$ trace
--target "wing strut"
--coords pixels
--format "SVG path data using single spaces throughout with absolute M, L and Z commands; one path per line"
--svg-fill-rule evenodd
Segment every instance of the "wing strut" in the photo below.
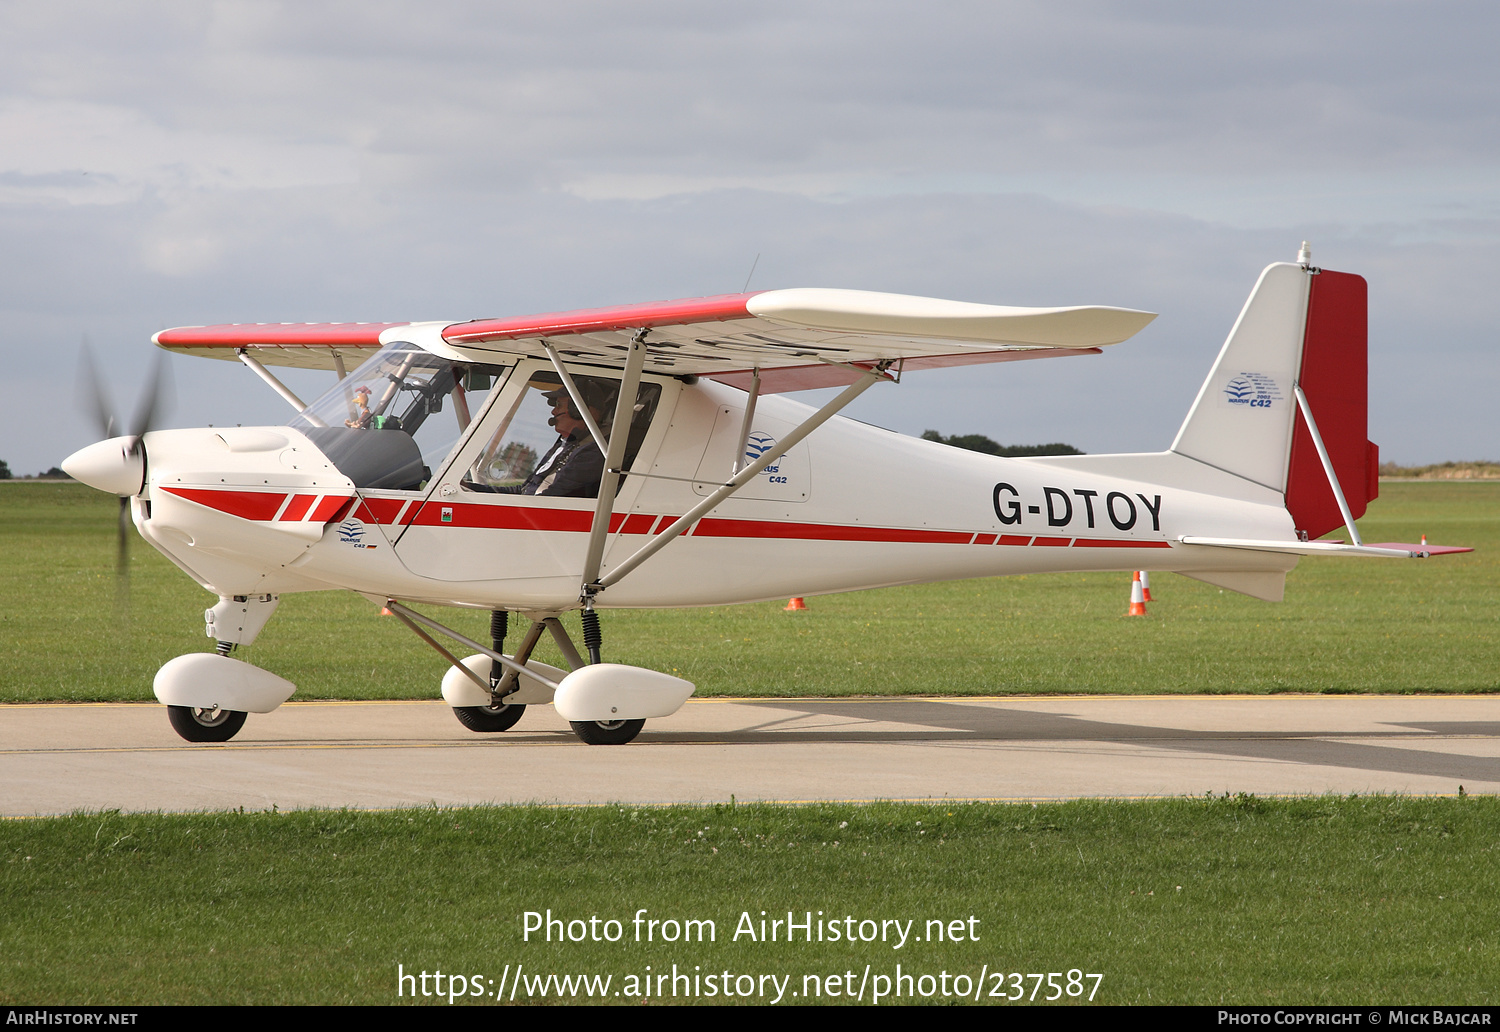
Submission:
M 1312 439 L 1354 546 L 1361 547 L 1363 543 L 1332 463 L 1312 414 L 1307 397 L 1298 383 L 1294 388 L 1295 398 L 1308 427 Z
M 601 455 L 607 454 L 608 445 L 602 432 L 569 372 L 565 369 L 555 348 L 548 341 L 542 341 L 542 345 L 580 415 L 590 432 Z
M 749 389 L 745 412 L 740 433 L 739 447 L 732 464 L 730 472 L 731 476 L 738 472 L 741 464 L 745 458 L 752 422 L 756 408 L 761 384 L 760 368 L 756 367 L 753 371 L 752 383 Z
M 732 495 L 783 454 L 799 443 L 875 383 L 881 380 L 893 380 L 885 370 L 896 360 L 886 360 L 865 371 L 859 380 L 845 388 L 840 394 L 804 421 L 778 442 L 776 448 L 767 450 L 754 462 L 741 469 L 730 479 L 603 577 L 597 580 L 585 577 L 584 594 L 589 597 L 595 593 L 616 583 L 643 563 L 673 539 L 690 529 L 698 519 Z M 606 475 L 618 475 L 618 469 L 611 466 Z M 601 512 L 603 499 L 601 491 Z M 597 564 L 591 568 L 597 571 Z
M 238 348 L 236 354 L 244 364 L 258 375 L 280 396 L 290 404 L 314 426 L 323 426 L 321 420 L 306 411 L 307 407 L 299 398 L 256 359 L 251 356 L 245 348 Z
M 645 342 L 646 330 L 641 330 L 632 340 L 626 361 L 605 456 L 605 466 L 591 529 L 582 578 L 582 594 L 587 600 L 592 598 L 602 559 L 620 478 L 620 471 L 633 419 L 637 392 L 647 352 Z M 587 411 L 579 400 L 580 411 Z M 570 394 L 575 390 L 569 380 Z

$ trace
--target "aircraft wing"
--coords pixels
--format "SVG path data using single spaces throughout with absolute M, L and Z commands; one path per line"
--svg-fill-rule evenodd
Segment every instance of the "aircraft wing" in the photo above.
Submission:
M 633 336 L 646 330 L 646 370 L 673 375 L 700 375 L 748 389 L 755 369 L 760 370 L 762 394 L 849 384 L 877 362 L 893 361 L 895 372 L 1077 354 L 1098 354 L 1100 348 L 1129 338 L 1155 318 L 1153 313 L 1110 307 L 1017 308 L 885 293 L 823 288 L 797 288 L 447 324 L 440 331 L 441 342 L 476 361 L 502 362 L 519 354 L 542 356 L 544 340 L 567 357 L 619 365 Z M 350 357 L 403 338 L 404 324 L 253 324 L 160 331 L 153 340 L 168 350 L 233 358 L 237 348 L 249 348 L 264 363 L 334 369 L 332 350 Z
M 180 327 L 160 331 L 152 336 L 153 343 L 171 352 L 236 361 L 239 349 L 249 350 L 262 364 L 332 370 L 337 368 L 336 356 L 351 370 L 382 347 L 382 333 L 411 323 L 254 323 Z

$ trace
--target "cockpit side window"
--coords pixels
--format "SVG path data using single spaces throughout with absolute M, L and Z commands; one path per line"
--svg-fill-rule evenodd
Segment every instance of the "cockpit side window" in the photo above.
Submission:
M 540 496 L 597 498 L 605 460 L 580 411 L 554 371 L 534 373 L 516 403 L 466 472 L 460 484 L 469 491 Z M 608 441 L 621 384 L 619 378 L 577 373 L 572 377 L 588 410 Z M 662 394 L 660 383 L 641 382 L 632 412 L 623 467 L 628 469 L 646 435 Z

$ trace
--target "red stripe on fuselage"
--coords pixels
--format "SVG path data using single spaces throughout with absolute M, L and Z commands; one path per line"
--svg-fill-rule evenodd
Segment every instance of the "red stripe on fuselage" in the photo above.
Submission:
M 353 500 L 350 496 L 325 496 L 309 517 L 309 521 L 325 523 L 338 518 L 339 511 Z
M 255 521 L 269 521 L 273 519 L 287 496 L 286 492 L 262 492 L 185 488 L 163 486 L 162 490 L 177 495 L 195 503 L 242 518 Z
M 632 514 L 624 521 L 623 532 L 627 534 L 639 534 L 644 535 L 649 534 L 654 523 L 657 518 L 655 515 L 637 514 Z
M 924 529 L 822 524 L 704 517 L 691 531 L 694 537 L 911 543 L 971 544 L 1017 546 L 1123 548 L 1171 548 L 1169 541 L 994 535 Z M 406 522 L 410 525 L 582 533 L 591 530 L 593 513 L 585 510 L 459 502 L 445 505 L 438 500 L 414 505 L 405 499 L 369 498 L 358 503 L 353 517 L 364 522 L 393 525 L 410 503 L 412 511 Z M 288 496 L 282 493 L 166 487 L 162 489 L 201 504 L 242 518 L 259 521 L 273 521 Z M 644 535 L 665 530 L 677 517 L 615 513 L 610 519 L 610 531 Z M 314 522 L 328 522 L 352 499 L 340 496 L 326 496 L 306 518 Z M 315 495 L 294 494 L 281 516 L 281 521 L 299 521 L 317 499 Z
M 973 535 L 969 532 L 934 531 L 913 529 L 811 524 L 712 518 L 704 518 L 696 525 L 694 537 L 789 538 L 820 540 L 833 540 L 969 544 Z
M 1081 538 L 1073 541 L 1073 547 L 1141 548 L 1171 548 L 1170 543 L 1165 541 L 1115 539 L 1087 539 Z
M 562 509 L 468 503 L 444 503 L 440 501 L 428 501 L 408 524 L 415 526 L 428 526 L 572 532 L 588 532 L 592 525 L 593 513 L 586 510 Z M 443 510 L 449 510 L 450 518 L 443 520 Z
M 705 517 L 691 530 L 694 537 L 863 541 L 901 543 L 992 544 L 1015 546 L 1169 548 L 1169 542 L 1006 535 L 999 536 L 955 531 L 821 524 Z M 421 526 L 573 532 L 588 532 L 594 515 L 587 510 L 487 504 L 481 503 L 428 501 L 408 523 Z M 611 516 L 610 533 L 646 534 L 663 532 L 678 517 L 616 513 Z M 397 500 L 371 499 L 368 504 L 397 504 Z M 356 515 L 364 520 L 365 505 Z M 443 519 L 443 510 L 449 511 L 449 519 Z
M 297 494 L 293 496 L 286 508 L 281 514 L 279 521 L 284 522 L 291 522 L 300 521 L 317 498 L 316 495 Z
M 406 499 L 374 498 L 366 498 L 356 508 L 352 516 L 363 522 L 390 525 L 394 524 L 406 503 Z

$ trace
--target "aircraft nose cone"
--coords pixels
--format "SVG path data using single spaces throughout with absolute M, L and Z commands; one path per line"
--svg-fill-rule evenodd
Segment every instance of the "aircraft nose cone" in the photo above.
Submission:
M 96 489 L 119 496 L 132 496 L 138 494 L 144 485 L 145 467 L 145 453 L 137 438 L 127 436 L 108 439 L 88 446 L 70 455 L 62 464 L 63 470 L 75 479 Z

